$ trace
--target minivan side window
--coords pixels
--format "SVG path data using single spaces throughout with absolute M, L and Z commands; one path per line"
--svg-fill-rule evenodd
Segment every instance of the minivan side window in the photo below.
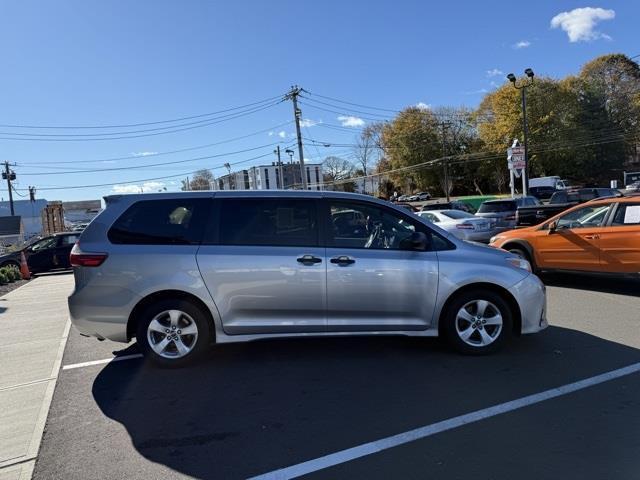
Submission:
M 318 234 L 317 205 L 315 199 L 283 198 L 240 198 L 236 199 L 219 199 L 219 243 L 223 245 L 260 246 L 319 246 Z
M 374 205 L 361 202 L 352 202 L 340 200 L 329 200 L 329 212 L 330 216 L 327 229 L 328 247 L 401 250 L 401 242 L 409 237 L 416 231 L 421 231 L 431 238 L 431 250 L 444 250 L 456 247 L 419 222 L 416 222 L 393 210 Z
M 116 221 L 108 232 L 108 239 L 115 244 L 159 245 L 200 244 L 212 200 L 205 198 L 185 198 L 183 199 L 174 199 L 139 201 L 130 206 Z

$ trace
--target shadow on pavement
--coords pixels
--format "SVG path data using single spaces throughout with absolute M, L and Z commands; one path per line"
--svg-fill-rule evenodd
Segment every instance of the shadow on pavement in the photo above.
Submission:
M 640 361 L 639 350 L 570 329 L 550 327 L 546 332 L 517 339 L 499 354 L 485 357 L 464 357 L 452 353 L 437 340 L 396 337 L 333 338 L 298 340 L 275 340 L 241 344 L 220 345 L 201 361 L 189 368 L 174 370 L 157 369 L 138 361 L 111 363 L 100 372 L 93 384 L 92 393 L 100 410 L 125 428 L 136 451 L 148 460 L 165 466 L 179 473 L 201 479 L 249 477 L 465 413 L 586 378 Z M 99 452 L 102 461 L 112 465 L 113 478 L 131 473 L 126 464 L 120 464 L 122 453 L 106 447 Z
M 546 273 L 539 276 L 547 286 L 551 286 L 608 293 L 638 297 L 640 294 L 640 279 L 632 278 L 623 278 L 607 277 L 600 275 L 561 273 Z

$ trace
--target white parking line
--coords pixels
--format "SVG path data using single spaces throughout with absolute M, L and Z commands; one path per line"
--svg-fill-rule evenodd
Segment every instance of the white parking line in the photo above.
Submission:
M 248 480 L 281 480 L 294 478 L 334 466 L 404 444 L 428 437 L 433 435 L 495 416 L 561 396 L 628 375 L 640 372 L 640 362 L 631 365 L 579 381 L 486 408 L 402 433 L 340 451 L 315 459 L 253 477 Z
M 141 354 L 134 354 L 130 355 L 117 356 L 110 358 L 93 361 L 84 362 L 80 363 L 66 365 L 62 367 L 62 370 L 67 370 L 81 368 L 89 366 L 99 365 L 114 362 L 129 360 L 134 359 L 141 358 L 144 356 Z

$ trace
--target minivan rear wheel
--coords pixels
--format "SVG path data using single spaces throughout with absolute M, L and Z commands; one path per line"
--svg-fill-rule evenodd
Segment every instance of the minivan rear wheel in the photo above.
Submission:
M 168 299 L 153 304 L 146 308 L 138 321 L 136 338 L 139 346 L 146 358 L 158 365 L 165 367 L 180 367 L 192 361 L 204 352 L 210 343 L 210 329 L 206 314 L 198 307 L 186 300 Z
M 456 350 L 464 354 L 479 355 L 487 354 L 497 351 L 512 334 L 513 316 L 510 305 L 498 294 L 490 290 L 478 289 L 461 294 L 450 303 L 443 319 L 442 331 L 449 342 Z

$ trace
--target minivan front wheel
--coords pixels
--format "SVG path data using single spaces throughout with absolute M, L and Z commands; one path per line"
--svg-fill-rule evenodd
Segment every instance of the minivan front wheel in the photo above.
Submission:
M 198 356 L 206 349 L 210 342 L 210 331 L 206 315 L 197 307 L 190 302 L 183 300 L 164 300 L 149 306 L 143 313 L 139 321 L 137 331 L 137 342 L 143 353 L 148 359 L 159 365 L 167 367 L 184 365 Z
M 443 332 L 448 340 L 457 351 L 467 354 L 486 354 L 494 352 L 500 348 L 511 334 L 513 317 L 510 306 L 501 296 L 489 290 L 474 290 L 463 294 L 458 297 L 450 304 L 444 317 Z

